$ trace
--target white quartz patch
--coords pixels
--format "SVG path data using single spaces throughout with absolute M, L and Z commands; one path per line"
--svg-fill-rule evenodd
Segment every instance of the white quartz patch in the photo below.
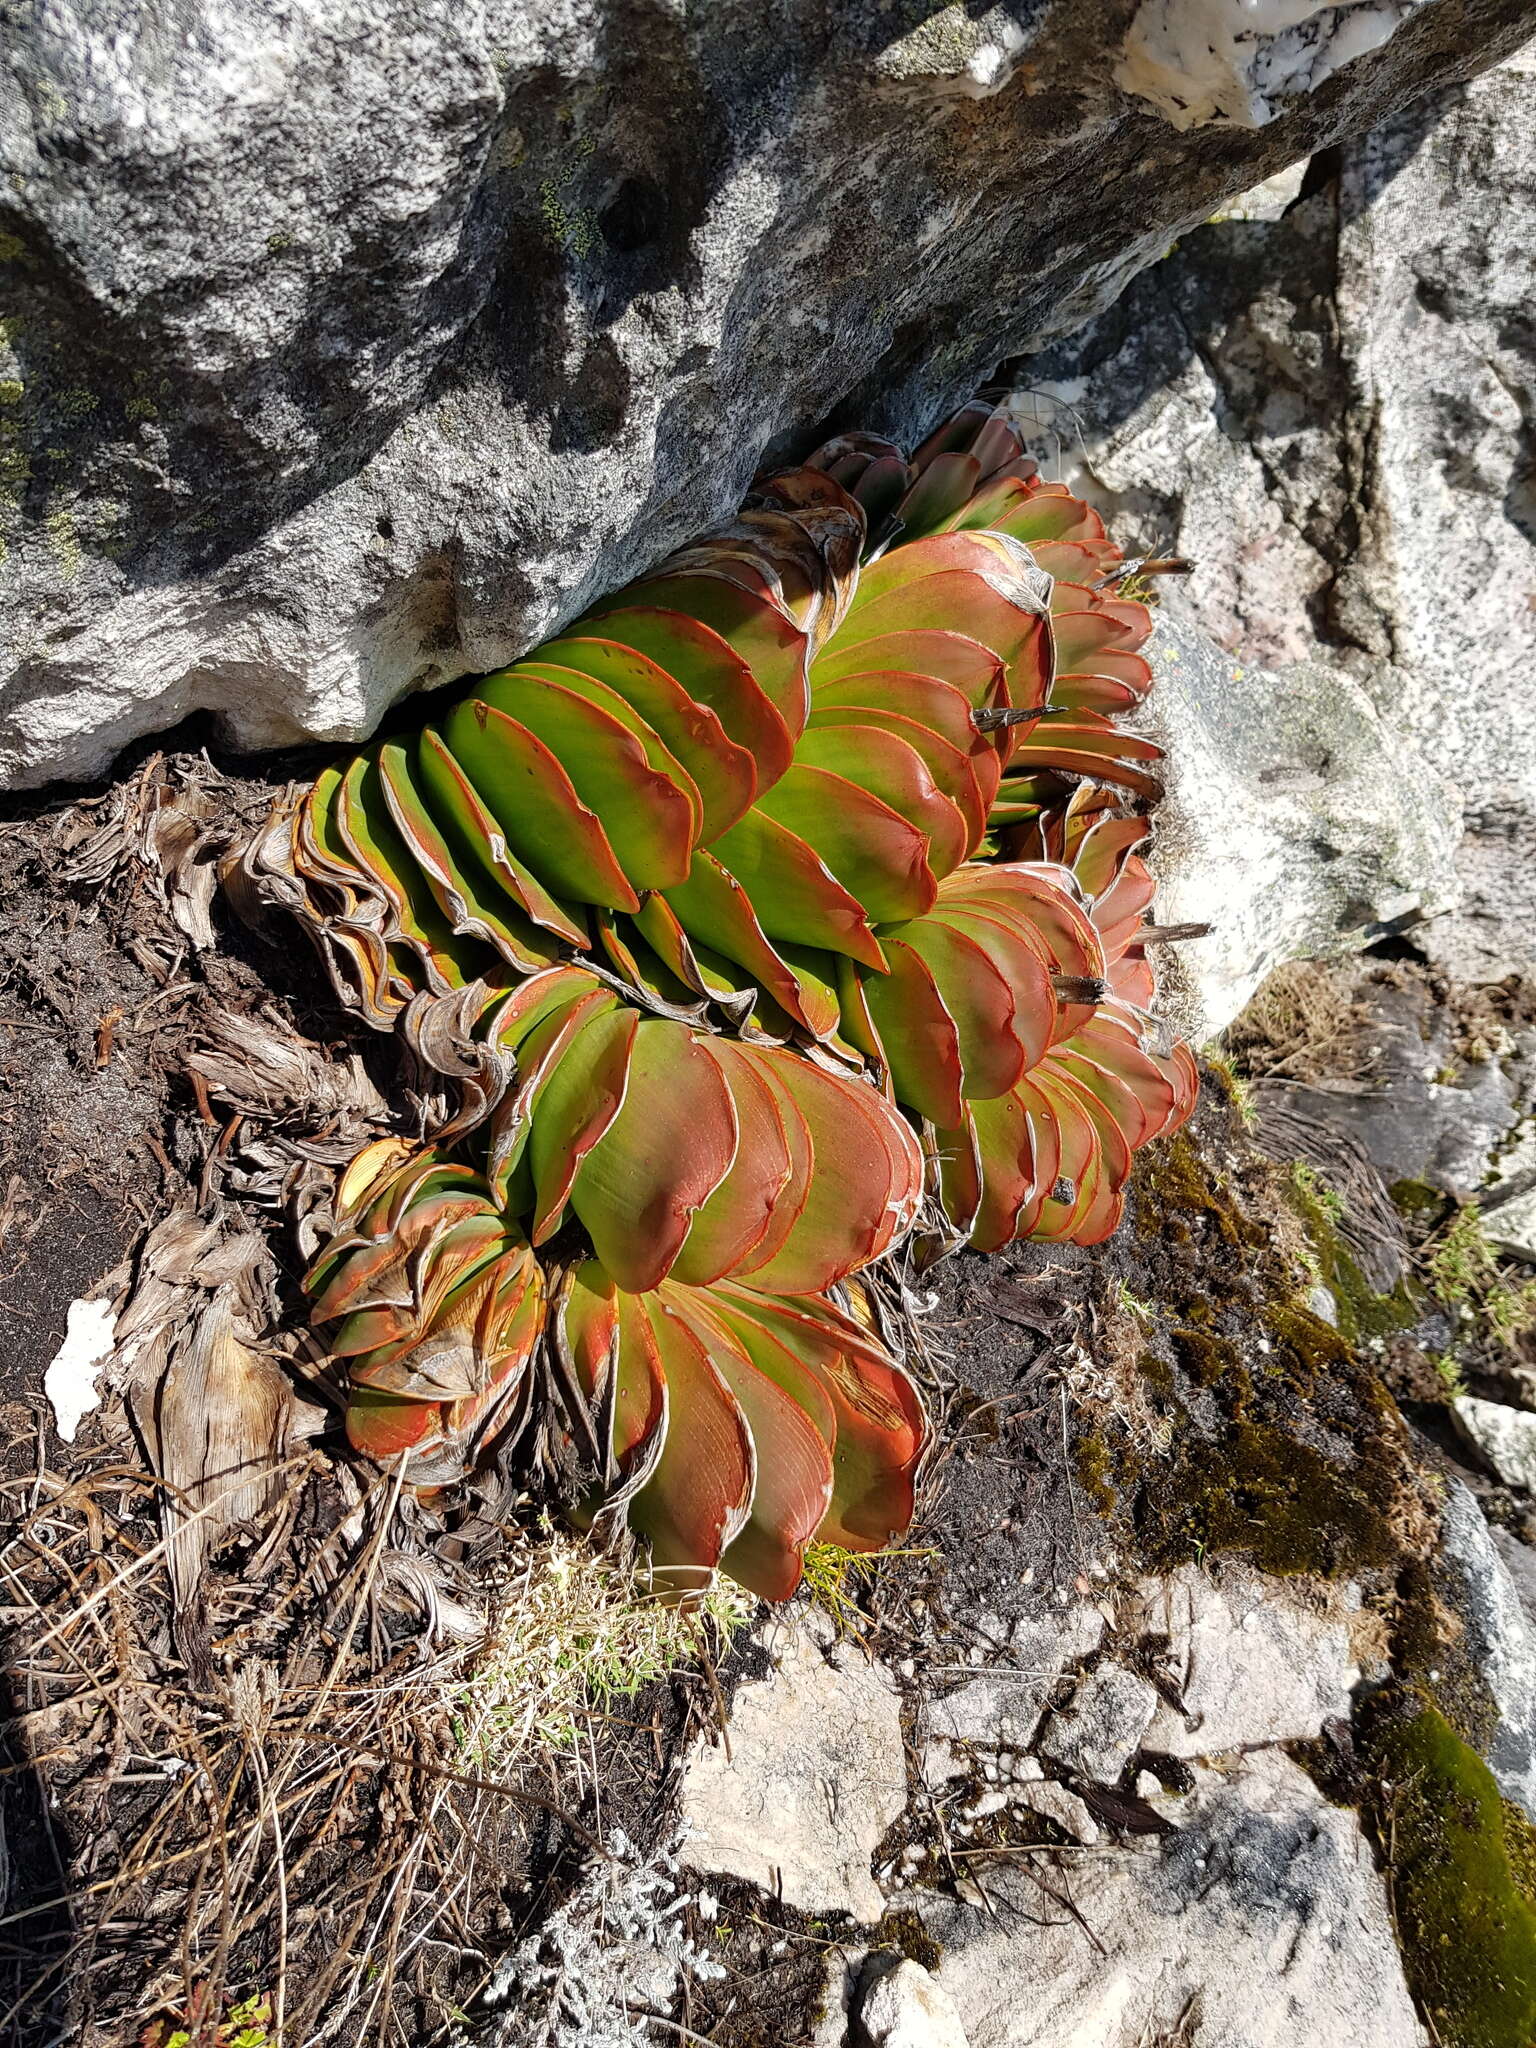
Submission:
M 1280 101 L 1312 91 L 1341 66 L 1382 45 L 1423 0 L 1144 0 L 1131 26 L 1115 76 L 1121 90 L 1147 100 L 1178 130 L 1221 121 L 1245 128 L 1262 127 L 1282 111 Z
M 69 1304 L 65 1340 L 45 1372 L 44 1391 L 54 1410 L 57 1432 L 64 1441 L 72 1443 L 82 1418 L 98 1406 L 97 1374 L 113 1352 L 116 1317 L 111 1302 L 100 1299 L 81 1299 Z

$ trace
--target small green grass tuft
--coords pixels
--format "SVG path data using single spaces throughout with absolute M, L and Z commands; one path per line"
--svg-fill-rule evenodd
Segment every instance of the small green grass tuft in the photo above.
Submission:
M 1470 1203 L 1456 1211 L 1442 1230 L 1428 1240 L 1421 1254 L 1421 1265 L 1430 1288 L 1468 1334 L 1480 1334 L 1509 1349 L 1536 1326 L 1536 1280 L 1512 1281 L 1488 1237 L 1477 1204 Z
M 1116 1283 L 1115 1304 L 1118 1309 L 1144 1325 L 1154 1322 L 1156 1310 L 1153 1304 L 1136 1296 L 1123 1278 Z
M 584 1730 L 653 1682 L 705 1655 L 716 1656 L 756 1609 L 753 1597 L 723 1579 L 695 1606 L 685 1609 L 649 1591 L 635 1575 L 593 1549 L 584 1539 L 557 1534 L 534 1556 L 520 1581 L 506 1592 L 491 1641 L 458 1702 L 459 1742 L 493 1775 L 504 1775 L 535 1749 L 580 1757 Z
M 862 1635 L 869 1621 L 859 1604 L 860 1591 L 872 1583 L 881 1568 L 894 1559 L 932 1557 L 932 1549 L 891 1549 L 869 1553 L 852 1551 L 833 1543 L 809 1543 L 804 1555 L 802 1585 L 811 1602 L 831 1619 L 840 1637 Z

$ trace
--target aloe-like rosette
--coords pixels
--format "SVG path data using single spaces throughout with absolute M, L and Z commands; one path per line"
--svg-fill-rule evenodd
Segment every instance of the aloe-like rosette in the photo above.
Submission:
M 315 1321 L 335 1325 L 326 1338 L 332 1355 L 346 1361 L 351 1387 L 346 1426 L 354 1446 L 378 1459 L 412 1452 L 414 1478 L 425 1478 L 430 1453 L 451 1472 L 461 1470 L 472 1440 L 517 1393 L 543 1326 L 544 1277 L 523 1233 L 495 1201 L 487 1181 L 469 1167 L 431 1150 L 415 1152 L 392 1139 L 366 1147 L 345 1171 L 338 1189 L 336 1231 L 304 1277 Z
M 787 1598 L 799 1582 L 805 1546 L 816 1539 L 864 1552 L 879 1549 L 912 1520 L 916 1469 L 928 1435 L 923 1406 L 911 1379 L 874 1336 L 825 1298 L 765 1293 L 731 1280 L 697 1287 L 668 1281 L 645 1293 L 625 1291 L 601 1262 L 593 1259 L 570 1274 L 555 1311 L 553 1338 L 601 1422 L 609 1469 L 591 1507 L 621 1503 L 664 1583 L 683 1593 L 704 1586 L 717 1566 L 770 1600 Z
M 524 1416 L 541 1327 L 602 1422 L 603 1496 L 626 1511 L 660 1569 L 685 1590 L 719 1566 L 777 1598 L 792 1587 L 812 1536 L 874 1547 L 906 1524 L 925 1424 L 901 1367 L 831 1296 L 901 1245 L 928 1190 L 959 1237 L 986 1251 L 1023 1236 L 1097 1243 L 1119 1223 L 1134 1152 L 1189 1114 L 1196 1086 L 1192 1056 L 1158 1037 L 1144 934 L 1153 885 L 1139 854 L 1159 749 L 1126 727 L 1150 684 L 1147 608 L 1121 595 L 1127 566 L 1091 506 L 1039 476 L 1015 422 L 979 403 L 961 410 L 911 456 L 873 436 L 841 436 L 798 470 L 761 480 L 744 511 L 498 674 L 472 682 L 433 727 L 375 745 L 325 774 L 245 851 L 243 880 L 303 917 L 351 1001 L 376 1025 L 400 1023 L 425 1064 L 476 1078 L 435 1152 L 367 1154 L 343 1188 L 338 1229 L 308 1281 L 350 1377 L 352 1438 L 377 1456 L 412 1449 L 410 1475 L 435 1477 L 472 1456 L 477 1433 Z M 558 1308 L 545 1316 L 544 1269 L 557 1276 Z

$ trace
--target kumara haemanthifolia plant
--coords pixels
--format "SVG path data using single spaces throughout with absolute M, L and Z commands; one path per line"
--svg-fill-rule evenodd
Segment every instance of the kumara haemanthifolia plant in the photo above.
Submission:
M 1098 1243 L 1117 1227 L 1133 1150 L 1183 1121 L 1197 1086 L 1188 1049 L 1160 1050 L 1143 941 L 1152 883 L 1137 854 L 1159 749 L 1116 723 L 1149 689 L 1147 609 L 1116 594 L 1128 571 L 1096 513 L 1060 486 L 1041 482 L 1008 418 L 973 404 L 907 459 L 888 441 L 848 435 L 759 487 L 730 527 L 681 551 L 504 672 L 474 681 L 438 721 L 327 770 L 245 850 L 243 883 L 300 914 L 349 1004 L 463 1074 L 462 1106 L 426 1149 L 381 1140 L 342 1175 L 331 1234 L 306 1277 L 316 1318 L 351 1374 L 350 1435 L 376 1458 L 409 1452 L 413 1480 L 440 1483 L 527 1422 L 541 1365 L 585 1418 L 602 1502 L 622 1510 L 674 1584 L 699 1583 L 718 1565 L 774 1598 L 792 1591 L 813 1537 L 871 1550 L 907 1524 L 926 1424 L 915 1390 L 850 1281 L 913 1230 L 990 1250 L 1023 1236 Z

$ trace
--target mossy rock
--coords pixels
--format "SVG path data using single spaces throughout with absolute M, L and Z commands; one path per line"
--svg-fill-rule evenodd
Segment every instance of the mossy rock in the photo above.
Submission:
M 1366 1763 L 1378 1787 L 1372 1820 L 1389 1879 L 1399 1939 L 1409 1983 L 1442 2048 L 1529 2048 L 1536 2039 L 1536 1837 L 1523 1816 L 1503 1801 L 1489 1769 L 1435 1708 L 1382 1711 L 1366 1740 Z

